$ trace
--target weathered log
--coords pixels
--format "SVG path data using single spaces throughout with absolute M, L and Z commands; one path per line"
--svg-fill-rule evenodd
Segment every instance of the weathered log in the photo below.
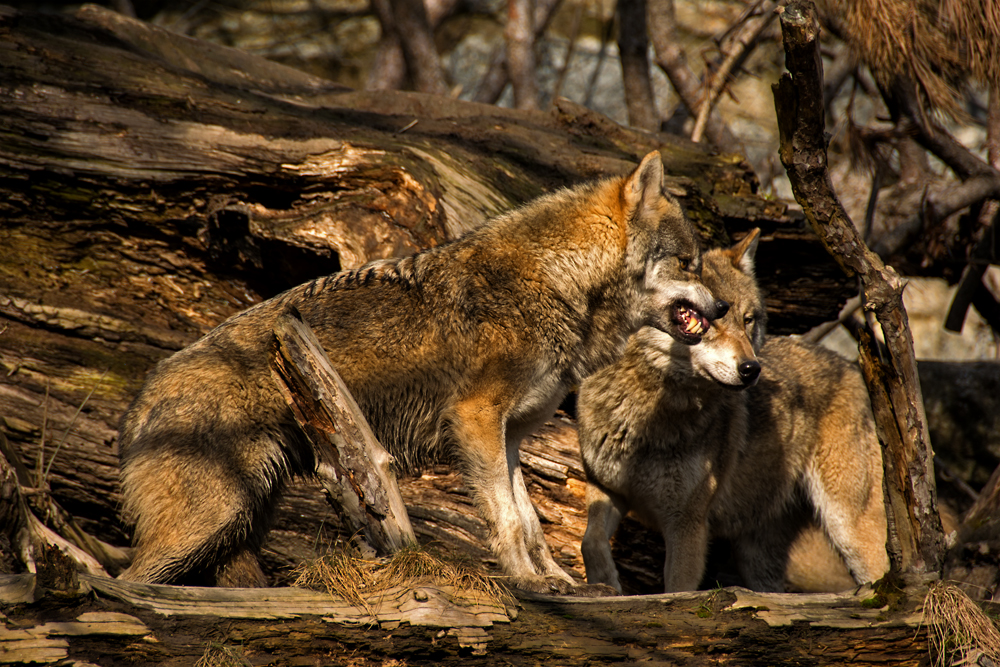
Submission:
M 24 603 L 27 575 L 0 578 L 0 601 L 14 629 L 0 631 L 0 654 L 7 662 L 66 659 L 104 664 L 120 661 L 189 665 L 213 645 L 226 644 L 251 661 L 261 657 L 273 665 L 393 659 L 412 664 L 461 665 L 526 664 L 570 664 L 655 662 L 687 665 L 864 664 L 920 665 L 927 660 L 927 625 L 921 614 L 922 596 L 910 598 L 865 587 L 848 593 L 807 595 L 759 594 L 738 588 L 626 598 L 558 598 L 531 595 L 520 598 L 516 608 L 465 599 L 461 591 L 429 586 L 401 587 L 386 595 L 375 614 L 325 594 L 295 589 L 199 589 L 131 584 L 90 576 L 80 576 L 83 584 L 97 595 L 34 589 L 34 603 Z
M 796 0 L 785 7 L 781 21 L 788 70 L 773 88 L 780 135 L 779 156 L 788 173 L 794 195 L 819 236 L 833 256 L 848 274 L 860 278 L 866 310 L 874 314 L 882 329 L 889 358 L 881 359 L 870 332 L 864 329 L 859 344 L 859 356 L 871 400 L 878 435 L 883 448 L 890 559 L 894 571 L 908 575 L 941 571 L 944 541 L 937 507 L 931 447 L 927 429 L 912 341 L 902 297 L 904 283 L 895 271 L 867 248 L 833 190 L 827 165 L 822 66 L 819 51 L 819 25 L 812 2 Z

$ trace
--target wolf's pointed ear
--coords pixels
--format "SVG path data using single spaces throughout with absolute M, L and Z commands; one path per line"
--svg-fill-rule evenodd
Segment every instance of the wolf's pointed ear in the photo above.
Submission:
M 629 216 L 642 207 L 647 206 L 657 201 L 662 195 L 664 179 L 664 172 L 661 157 L 659 151 L 653 151 L 645 156 L 640 164 L 628 177 L 624 185 L 623 194 Z
M 760 228 L 752 228 L 740 242 L 732 247 L 729 251 L 734 266 L 747 276 L 754 277 L 755 273 L 755 264 L 754 259 L 759 240 Z

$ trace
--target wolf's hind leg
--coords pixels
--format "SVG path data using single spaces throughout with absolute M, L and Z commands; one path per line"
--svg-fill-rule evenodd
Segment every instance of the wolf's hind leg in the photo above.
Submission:
M 193 462 L 184 461 L 169 453 L 160 452 L 131 460 L 123 471 L 122 482 L 126 514 L 135 520 L 135 549 L 132 565 L 119 576 L 125 580 L 147 583 L 194 583 L 214 586 L 218 568 L 226 565 L 242 551 L 252 552 L 263 522 L 252 508 L 262 505 L 248 500 L 248 493 L 224 466 L 214 467 L 211 461 Z M 239 556 L 245 567 L 233 570 L 247 572 L 247 558 Z M 241 575 L 240 581 L 249 581 Z
M 856 583 L 861 584 L 878 580 L 890 569 L 886 545 L 887 525 L 880 484 L 875 494 L 875 488 L 864 504 L 847 502 L 840 498 L 827 496 L 820 507 L 820 519 L 828 536 L 843 558 Z
M 267 586 L 267 580 L 261 568 L 257 555 L 257 549 L 248 546 L 244 546 L 227 560 L 216 568 L 215 581 L 216 586 L 232 588 L 258 588 Z
M 622 589 L 609 541 L 617 530 L 622 517 L 627 511 L 627 506 L 622 498 L 608 493 L 594 484 L 588 483 L 586 489 L 586 501 L 588 512 L 587 527 L 582 541 L 581 548 L 586 570 L 588 583 L 609 585 L 621 593 Z

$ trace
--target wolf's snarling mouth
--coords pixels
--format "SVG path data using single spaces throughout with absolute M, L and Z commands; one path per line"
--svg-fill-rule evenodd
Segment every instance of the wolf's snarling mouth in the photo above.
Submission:
M 678 333 L 682 341 L 689 344 L 695 344 L 700 342 L 702 336 L 708 329 L 710 325 L 709 320 L 701 313 L 688 305 L 679 303 L 675 305 L 673 316 L 674 323 L 678 326 Z

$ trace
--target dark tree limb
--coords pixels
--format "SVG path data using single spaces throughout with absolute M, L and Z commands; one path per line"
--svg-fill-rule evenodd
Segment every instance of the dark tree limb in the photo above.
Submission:
M 474 97 L 474 101 L 486 104 L 494 104 L 498 101 L 510 79 L 507 67 L 505 46 L 501 46 L 495 49 L 491 57 L 487 73 L 480 82 Z M 534 4 L 532 24 L 536 41 L 543 35 L 560 4 L 562 0 L 537 0 Z
M 992 309 L 989 305 L 990 301 L 996 302 L 981 281 L 987 268 L 997 257 L 997 249 L 1000 245 L 997 238 L 997 222 L 1000 218 L 999 211 L 984 232 L 982 237 L 973 248 L 945 320 L 944 329 L 957 332 L 962 330 L 969 306 L 978 300 L 983 308 L 976 307 L 983 315 L 992 315 Z M 990 322 L 995 331 L 1000 331 L 994 323 Z
M 618 43 L 629 125 L 651 131 L 659 131 L 661 123 L 650 78 L 648 51 L 649 47 L 646 11 L 646 0 L 621 0 L 617 3 L 618 21 Z
M 892 87 L 882 92 L 890 109 L 896 109 L 911 124 L 916 141 L 927 150 L 938 157 L 953 170 L 958 177 L 964 181 L 974 176 L 984 175 L 1000 179 L 1000 173 L 989 164 L 970 151 L 930 118 L 920 102 L 920 95 L 912 79 L 900 76 L 895 81 Z
M 423 0 L 386 0 L 391 9 L 393 22 L 389 29 L 394 30 L 406 59 L 406 65 L 416 89 L 421 92 L 443 95 L 447 95 L 449 89 L 440 62 L 436 48 L 430 23 Z
M 890 558 L 894 571 L 907 575 L 938 574 L 943 562 L 943 537 L 936 502 L 932 457 L 910 332 L 902 298 L 904 284 L 896 272 L 868 249 L 834 193 L 827 166 L 822 66 L 819 51 L 819 27 L 812 2 L 797 0 L 787 6 L 781 17 L 788 71 L 773 88 L 780 135 L 780 157 L 788 173 L 795 196 L 826 248 L 848 274 L 861 277 L 865 310 L 874 313 L 884 335 L 889 358 L 881 359 L 870 337 L 859 344 L 860 357 L 873 408 L 885 466 L 886 503 L 890 529 Z
M 401 90 L 405 82 L 407 71 L 406 62 L 391 4 L 388 0 L 371 0 L 371 7 L 373 12 L 378 19 L 381 30 L 381 38 L 372 65 L 369 70 L 365 87 L 369 90 Z
M 405 82 L 407 71 L 406 60 L 389 0 L 372 0 L 372 9 L 379 21 L 382 30 L 382 34 L 373 63 L 369 70 L 366 86 L 368 90 L 400 90 Z M 438 2 L 425 2 L 427 17 L 431 31 L 435 30 L 447 16 L 454 12 L 459 0 L 442 0 Z
M 279 319 L 274 332 L 276 345 L 272 359 L 272 368 L 280 390 L 314 448 L 317 473 L 327 492 L 330 500 L 352 534 L 361 533 L 378 555 L 388 555 L 417 541 L 396 482 L 392 458 L 377 440 L 356 403 L 310 328 L 295 314 L 288 313 Z
M 535 59 L 534 55 L 535 33 L 533 25 L 534 11 L 532 0 L 508 0 L 508 16 L 504 33 L 506 48 L 506 60 L 508 77 L 512 85 L 515 107 L 519 109 L 537 109 L 539 105 L 539 95 L 536 77 Z

